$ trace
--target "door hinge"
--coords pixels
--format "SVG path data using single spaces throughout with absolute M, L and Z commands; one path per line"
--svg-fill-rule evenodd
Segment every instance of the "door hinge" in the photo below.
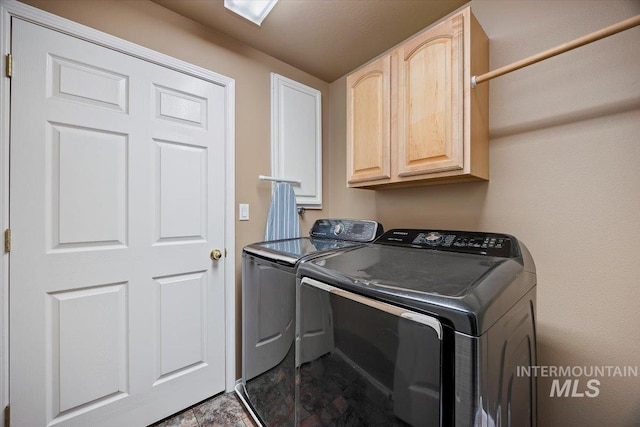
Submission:
M 11 78 L 12 76 L 12 68 L 13 70 L 12 63 L 12 54 L 7 54 L 6 57 L 6 77 Z
M 10 405 L 7 405 L 4 409 L 4 426 L 6 427 L 10 427 Z
M 11 231 L 10 229 L 6 229 L 5 232 L 4 240 L 4 244 L 5 252 L 8 253 L 11 251 Z

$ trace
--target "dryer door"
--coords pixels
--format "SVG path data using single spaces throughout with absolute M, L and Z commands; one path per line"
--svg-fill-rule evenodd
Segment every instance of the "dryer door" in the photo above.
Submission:
M 314 421 L 322 425 L 391 425 L 440 426 L 441 408 L 441 382 L 442 326 L 437 319 L 343 290 L 306 277 L 301 280 L 297 295 L 296 360 L 296 420 L 298 425 L 304 424 L 307 418 L 314 417 Z

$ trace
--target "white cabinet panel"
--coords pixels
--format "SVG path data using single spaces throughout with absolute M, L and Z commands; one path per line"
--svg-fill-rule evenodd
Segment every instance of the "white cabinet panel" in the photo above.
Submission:
M 128 112 L 128 77 L 118 73 L 69 59 L 52 55 L 49 62 L 50 86 L 49 91 L 50 97 L 58 98 L 110 109 L 124 113 Z
M 206 300 L 206 278 L 204 272 L 200 272 L 160 278 L 156 278 L 156 309 L 157 329 L 156 343 L 158 367 L 156 384 L 160 383 L 169 376 L 175 377 L 187 370 L 190 372 L 199 365 L 205 366 L 206 324 L 205 309 L 203 305 Z
M 165 141 L 156 140 L 156 172 L 157 222 L 159 226 L 157 242 L 164 242 L 180 240 L 206 240 L 206 230 L 207 188 L 206 183 L 207 175 L 206 148 Z
M 293 184 L 296 197 L 297 204 L 310 208 L 322 208 L 322 129 L 321 93 L 317 90 L 272 72 L 272 176 L 285 179 L 300 180 L 300 185 Z
M 52 152 L 50 169 L 52 174 L 51 204 L 52 249 L 63 249 L 95 247 L 109 245 L 126 245 L 127 235 L 127 136 L 105 131 L 56 124 L 51 126 L 51 148 Z
M 53 419 L 81 410 L 86 405 L 91 404 L 95 406 L 103 405 L 128 392 L 127 309 L 126 283 L 115 284 L 53 293 L 49 295 L 49 311 L 51 315 L 52 327 L 51 346 L 48 350 L 48 362 L 51 366 L 51 397 L 50 406 Z
M 179 123 L 207 128 L 206 120 L 207 116 L 207 103 L 205 98 L 156 85 L 155 89 L 156 93 L 155 99 L 156 105 L 156 118 L 174 121 Z

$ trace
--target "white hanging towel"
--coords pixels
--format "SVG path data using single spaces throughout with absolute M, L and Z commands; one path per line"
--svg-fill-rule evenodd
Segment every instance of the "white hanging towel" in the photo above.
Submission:
M 265 236 L 264 240 L 274 240 L 300 237 L 300 229 L 297 211 L 295 192 L 290 184 L 282 182 L 278 182 L 275 187 L 272 196 L 265 232 Z

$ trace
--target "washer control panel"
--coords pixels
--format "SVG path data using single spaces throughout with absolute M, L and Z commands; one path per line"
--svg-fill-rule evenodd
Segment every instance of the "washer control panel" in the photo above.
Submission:
M 360 242 L 371 242 L 383 233 L 383 227 L 378 223 L 374 221 L 364 220 L 332 219 L 320 219 L 315 222 L 309 233 L 311 237 L 318 238 L 336 239 Z
M 383 234 L 375 243 L 443 250 L 482 255 L 505 257 L 514 257 L 517 244 L 513 236 L 503 234 L 461 231 L 423 230 L 405 229 L 394 229 Z

